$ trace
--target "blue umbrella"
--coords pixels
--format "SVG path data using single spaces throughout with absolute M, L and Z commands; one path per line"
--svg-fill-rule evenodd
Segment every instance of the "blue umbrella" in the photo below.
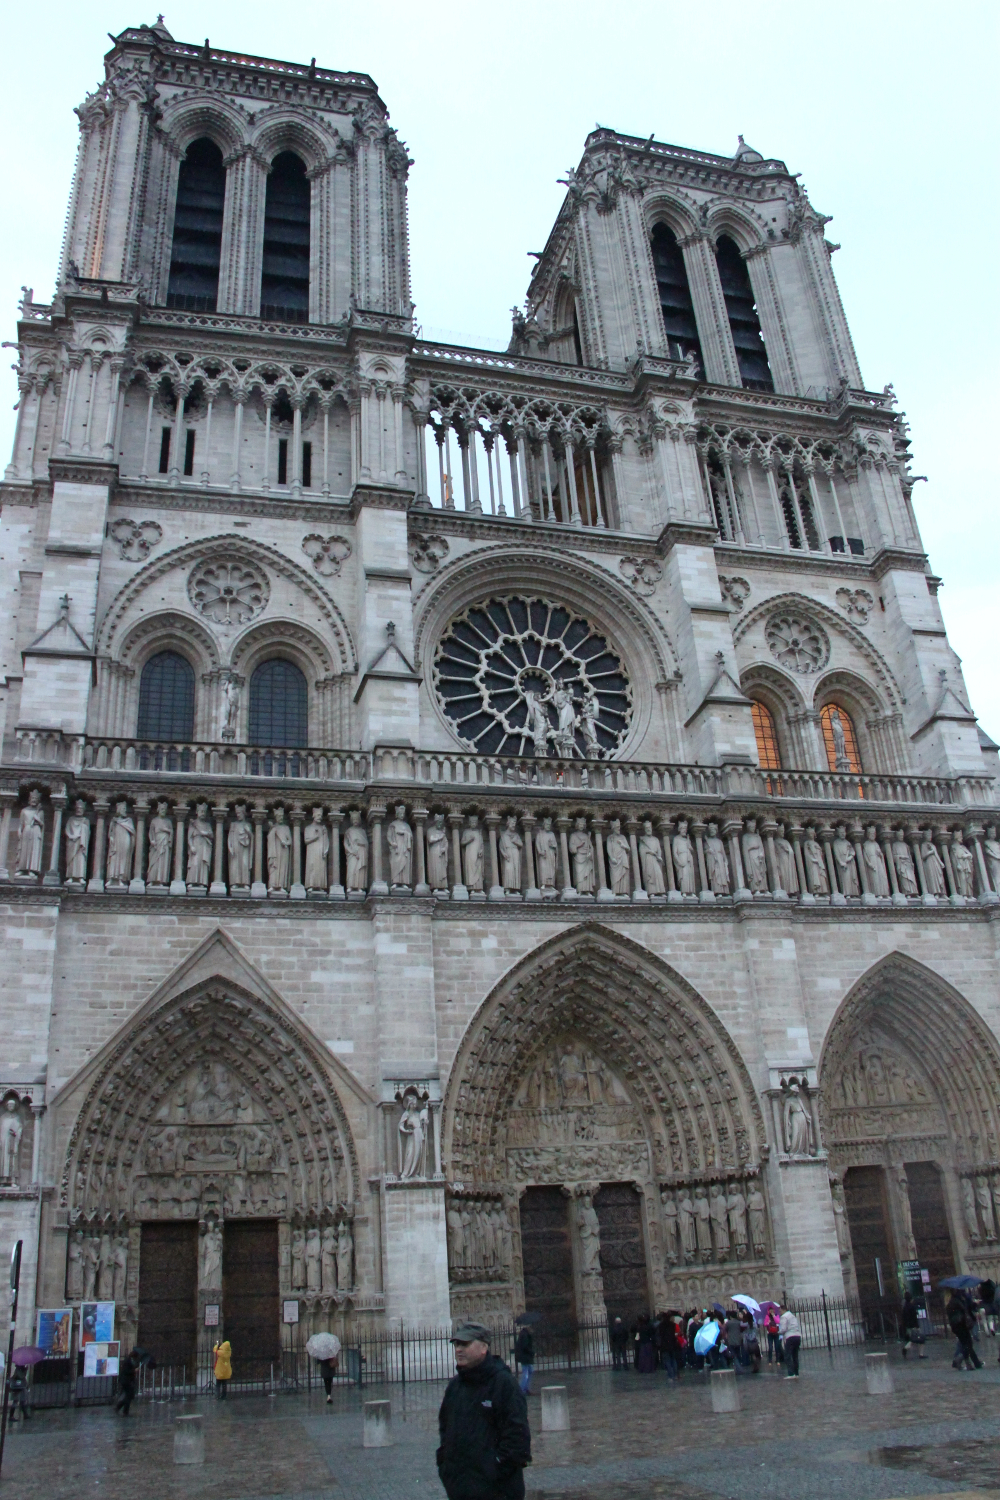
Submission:
M 977 1288 L 982 1284 L 983 1278 L 966 1274 L 941 1279 L 938 1284 L 942 1288 L 969 1290 Z
M 720 1331 L 719 1325 L 715 1320 L 704 1323 L 695 1335 L 694 1344 L 695 1354 L 701 1356 L 709 1353 L 718 1339 Z

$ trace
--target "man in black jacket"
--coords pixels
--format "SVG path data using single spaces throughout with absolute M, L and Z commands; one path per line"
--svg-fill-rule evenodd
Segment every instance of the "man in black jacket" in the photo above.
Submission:
M 452 1337 L 458 1374 L 448 1384 L 439 1414 L 440 1445 L 437 1451 L 438 1472 L 450 1500 L 523 1500 L 525 1492 L 522 1468 L 531 1461 L 530 1436 L 525 1398 L 508 1366 L 490 1352 L 491 1331 L 479 1323 L 460 1323 Z

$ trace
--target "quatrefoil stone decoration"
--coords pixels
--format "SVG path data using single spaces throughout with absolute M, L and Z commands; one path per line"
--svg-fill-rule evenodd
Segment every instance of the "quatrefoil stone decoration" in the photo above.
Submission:
M 188 581 L 188 593 L 192 604 L 205 617 L 223 628 L 230 628 L 248 623 L 262 612 L 269 600 L 270 584 L 266 574 L 254 563 L 246 559 L 211 558 L 202 562 L 193 570 Z

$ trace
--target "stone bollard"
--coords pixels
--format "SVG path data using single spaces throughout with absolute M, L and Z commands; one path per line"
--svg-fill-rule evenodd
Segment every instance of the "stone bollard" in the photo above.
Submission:
M 363 1447 L 368 1448 L 391 1447 L 394 1443 L 391 1420 L 391 1402 L 387 1400 L 364 1402 L 363 1407 Z
M 567 1390 L 565 1386 L 548 1386 L 541 1389 L 541 1401 L 542 1431 L 566 1431 L 570 1429 L 570 1422 Z
M 894 1390 L 894 1383 L 887 1352 L 866 1354 L 865 1359 L 866 1378 L 868 1393 L 875 1396 L 892 1394 Z
M 711 1372 L 710 1381 L 712 1408 L 715 1413 L 735 1412 L 741 1410 L 741 1400 L 736 1381 L 736 1374 L 734 1370 L 719 1370 Z
M 201 1465 L 205 1463 L 205 1445 L 202 1414 L 193 1414 L 176 1417 L 174 1425 L 173 1460 L 175 1464 Z

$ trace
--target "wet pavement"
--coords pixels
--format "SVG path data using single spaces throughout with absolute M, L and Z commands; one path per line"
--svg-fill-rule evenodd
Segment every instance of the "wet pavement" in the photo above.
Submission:
M 804 1352 L 801 1379 L 788 1382 L 777 1372 L 740 1376 L 741 1412 L 715 1416 L 704 1378 L 687 1376 L 677 1385 L 663 1375 L 639 1376 L 633 1372 L 536 1373 L 535 1385 L 566 1384 L 570 1394 L 572 1431 L 543 1435 L 538 1397 L 529 1401 L 535 1461 L 525 1474 L 530 1500 L 745 1500 L 748 1495 L 786 1500 L 879 1500 L 957 1493 L 1000 1500 L 1000 1341 L 985 1340 L 981 1372 L 955 1372 L 950 1365 L 951 1345 L 931 1344 L 929 1360 L 902 1362 L 897 1349 L 890 1350 L 896 1393 L 882 1397 L 868 1396 L 861 1351 Z M 227 1401 L 137 1402 L 127 1420 L 105 1407 L 40 1412 L 9 1431 L 0 1491 L 23 1498 L 135 1493 L 156 1500 L 398 1500 L 402 1496 L 443 1496 L 435 1471 L 436 1416 L 443 1385 L 337 1387 L 328 1407 L 321 1389 L 310 1394 L 232 1397 Z M 205 1416 L 206 1464 L 195 1468 L 172 1464 L 173 1417 L 196 1410 Z M 390 1399 L 396 1446 L 378 1451 L 362 1448 L 362 1401 Z

